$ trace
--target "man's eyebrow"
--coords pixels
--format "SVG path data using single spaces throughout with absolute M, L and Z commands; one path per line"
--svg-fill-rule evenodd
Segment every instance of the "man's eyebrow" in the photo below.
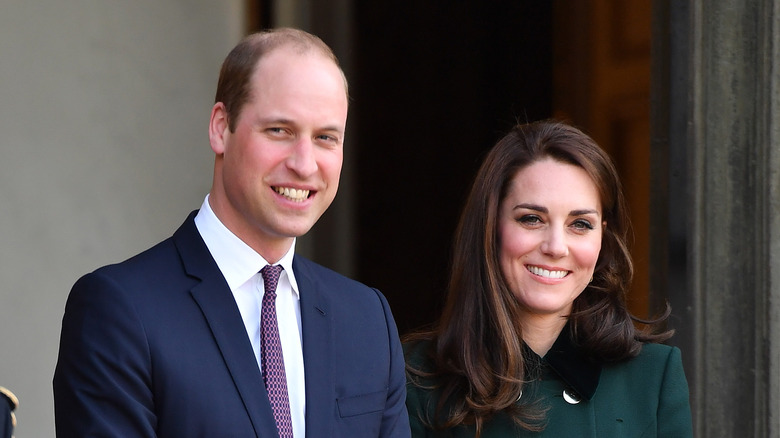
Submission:
M 293 125 L 297 125 L 294 121 L 290 119 L 282 117 L 268 117 L 262 118 L 262 117 L 257 119 L 257 123 L 266 124 L 274 124 Z M 342 133 L 346 130 L 344 128 L 338 125 L 328 125 L 319 129 L 322 131 L 330 131 L 335 132 Z
M 280 117 L 259 117 L 257 120 L 258 123 L 269 124 L 290 124 L 293 122 L 289 119 L 288 119 Z

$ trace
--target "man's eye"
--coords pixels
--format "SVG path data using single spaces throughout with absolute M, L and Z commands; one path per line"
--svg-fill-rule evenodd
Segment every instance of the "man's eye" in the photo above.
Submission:
M 332 142 L 336 142 L 338 141 L 337 138 L 331 135 L 323 134 L 319 135 L 316 138 L 322 141 Z

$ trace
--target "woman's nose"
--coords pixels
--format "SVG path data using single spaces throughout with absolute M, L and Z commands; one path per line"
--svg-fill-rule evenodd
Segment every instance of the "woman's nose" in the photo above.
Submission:
M 551 228 L 546 234 L 541 246 L 542 253 L 554 258 L 560 258 L 568 255 L 568 246 L 566 242 L 565 231 Z

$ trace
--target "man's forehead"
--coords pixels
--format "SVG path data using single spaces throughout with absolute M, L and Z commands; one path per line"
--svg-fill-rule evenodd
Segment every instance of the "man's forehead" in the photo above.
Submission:
M 307 50 L 300 50 L 295 46 L 289 44 L 277 47 L 259 59 L 256 64 L 252 73 L 250 84 L 250 94 L 254 97 L 258 85 L 261 85 L 264 79 L 268 79 L 269 69 L 278 77 L 284 77 L 297 71 L 303 66 L 296 64 L 300 61 L 314 60 L 330 65 L 339 77 L 343 84 L 344 93 L 347 97 L 347 103 L 349 102 L 348 83 L 345 74 L 336 61 L 332 58 L 323 53 L 315 47 L 311 47 Z M 320 71 L 326 71 L 327 69 L 317 69 Z

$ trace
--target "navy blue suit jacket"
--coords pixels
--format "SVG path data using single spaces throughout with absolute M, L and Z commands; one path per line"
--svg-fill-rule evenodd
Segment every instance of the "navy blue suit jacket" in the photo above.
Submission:
M 195 226 L 193 213 L 171 238 L 122 263 L 104 267 L 79 279 L 69 295 L 63 320 L 59 356 L 54 378 L 55 417 L 57 437 L 278 437 L 259 368 L 237 306 L 224 279 Z M 408 437 L 410 433 L 406 410 L 404 360 L 395 324 L 385 298 L 379 292 L 296 255 L 293 265 L 299 287 L 305 373 L 306 437 Z

